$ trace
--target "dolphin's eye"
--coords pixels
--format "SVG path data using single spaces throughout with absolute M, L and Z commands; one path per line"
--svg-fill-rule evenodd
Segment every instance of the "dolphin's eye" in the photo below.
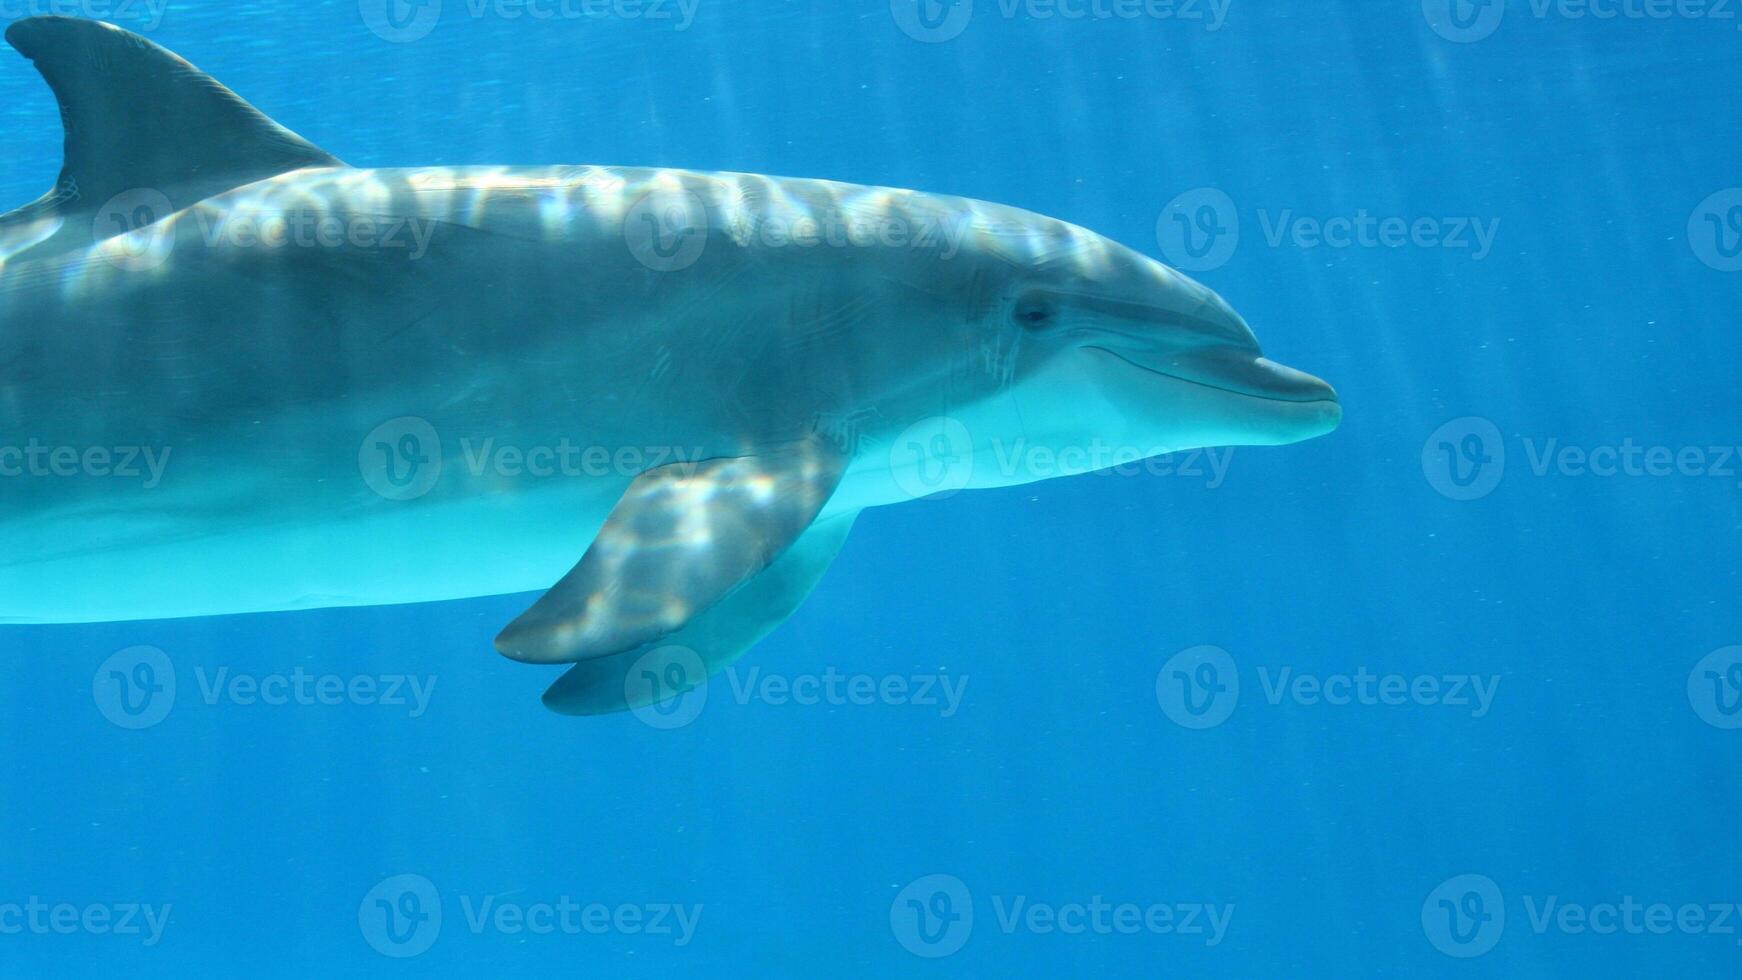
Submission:
M 1058 305 L 1052 297 L 1040 292 L 1032 292 L 1024 295 L 1017 300 L 1012 312 L 1012 317 L 1019 326 L 1029 330 L 1044 330 L 1056 323 L 1058 318 Z

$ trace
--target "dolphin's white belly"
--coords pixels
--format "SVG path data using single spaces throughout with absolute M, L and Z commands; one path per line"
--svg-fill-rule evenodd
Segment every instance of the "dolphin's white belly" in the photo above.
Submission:
M 175 534 L 171 529 L 142 543 L 116 548 L 102 548 L 103 522 L 82 517 L 77 528 L 50 523 L 31 532 L 91 540 L 92 548 L 40 561 L 0 562 L 0 623 L 70 623 L 145 620 L 316 608 L 424 602 L 542 590 L 566 573 L 603 523 L 619 488 L 610 480 L 597 494 L 576 494 L 570 486 L 455 501 L 427 507 L 382 507 L 353 519 L 323 523 L 258 524 L 215 533 Z

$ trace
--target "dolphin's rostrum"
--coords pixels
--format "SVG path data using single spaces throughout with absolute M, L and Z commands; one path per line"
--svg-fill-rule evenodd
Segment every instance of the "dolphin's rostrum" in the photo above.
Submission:
M 549 589 L 496 642 L 514 660 L 573 666 L 544 698 L 558 712 L 594 714 L 661 700 L 725 666 L 786 618 L 823 575 L 860 510 L 945 490 L 1013 485 L 1107 465 L 1084 445 L 1124 447 L 1122 460 L 1205 446 L 1286 444 L 1333 430 L 1341 412 L 1328 384 L 1265 359 L 1247 325 L 1212 291 L 1138 253 L 1068 223 L 979 201 L 814 180 L 612 167 L 355 169 L 289 131 L 171 53 L 126 31 L 90 21 L 45 16 L 13 23 L 5 38 L 38 66 L 59 100 L 67 134 L 64 172 L 50 194 L 0 220 L 0 622 L 96 622 L 439 600 Z M 130 478 L 127 459 L 157 461 L 156 480 Z M 1049 449 L 1042 467 L 1010 445 Z

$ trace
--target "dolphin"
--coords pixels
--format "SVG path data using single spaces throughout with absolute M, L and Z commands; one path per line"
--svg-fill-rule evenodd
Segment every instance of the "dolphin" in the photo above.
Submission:
M 433 601 L 543 591 L 495 640 L 509 659 L 568 668 L 543 699 L 563 714 L 598 714 L 664 702 L 704 682 L 787 618 L 823 576 L 860 510 L 948 491 L 1018 485 L 1175 450 L 1296 443 L 1336 428 L 1341 408 L 1328 383 L 1265 358 L 1249 326 L 1214 292 L 1143 254 L 1065 222 L 997 204 L 911 191 L 758 175 L 594 166 L 354 168 L 275 122 L 173 53 L 112 25 L 57 16 L 15 21 L 4 38 L 37 67 L 58 100 L 65 129 L 64 167 L 51 193 L 0 218 L 0 623 L 91 623 Z M 1117 460 L 1082 449 L 1123 447 Z

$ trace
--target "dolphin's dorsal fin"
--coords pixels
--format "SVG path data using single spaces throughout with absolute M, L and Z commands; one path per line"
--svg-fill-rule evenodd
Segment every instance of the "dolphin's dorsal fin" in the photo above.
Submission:
M 339 160 L 281 126 L 185 60 L 138 35 L 101 22 L 46 15 L 18 21 L 5 31 L 5 40 L 36 65 L 59 101 L 65 134 L 64 165 L 56 189 L 37 206 L 53 203 L 63 211 L 92 211 L 120 193 L 146 189 L 164 194 L 179 208 L 224 191 L 285 172 L 310 167 L 344 166 Z

